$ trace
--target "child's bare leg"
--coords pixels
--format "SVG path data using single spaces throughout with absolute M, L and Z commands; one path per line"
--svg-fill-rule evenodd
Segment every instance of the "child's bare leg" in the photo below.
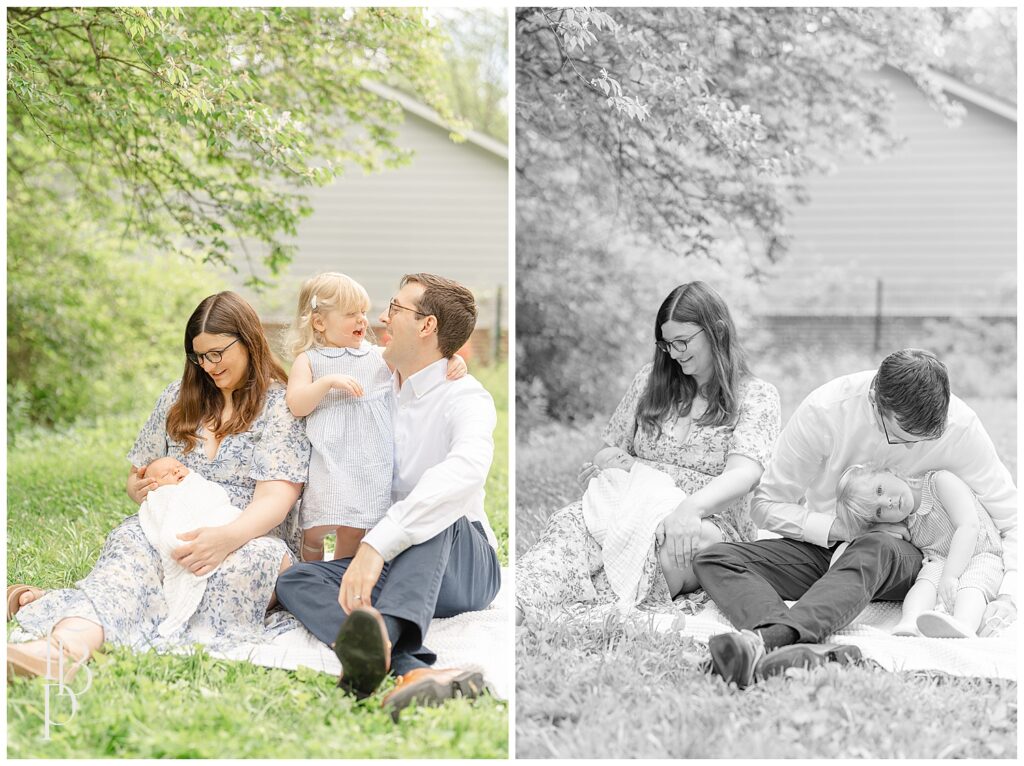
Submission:
M 366 533 L 365 529 L 343 526 L 339 526 L 336 530 L 336 537 L 334 555 L 334 560 L 345 558 L 354 557 L 357 551 L 359 544 Z
M 953 615 L 954 619 L 976 634 L 980 626 L 987 604 L 985 594 L 980 590 L 971 586 L 958 590 L 954 606 Z
M 291 556 L 287 554 L 283 557 L 279 571 L 279 576 L 291 566 Z M 268 613 L 277 604 L 276 589 L 272 592 L 267 609 Z
M 334 531 L 335 527 L 329 525 L 313 527 L 303 531 L 303 535 L 301 557 L 303 561 L 322 561 L 324 558 L 324 540 L 327 535 Z
M 896 635 L 919 635 L 916 623 L 917 617 L 924 612 L 933 609 L 936 605 L 937 591 L 934 585 L 928 580 L 918 580 L 912 587 L 905 598 L 903 603 L 901 619 L 892 632 Z

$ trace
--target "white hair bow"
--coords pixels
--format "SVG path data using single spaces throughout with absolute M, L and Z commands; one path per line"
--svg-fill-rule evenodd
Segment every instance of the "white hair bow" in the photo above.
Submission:
M 316 310 L 317 308 L 317 298 L 315 294 L 314 294 L 311 299 L 311 304 L 312 310 Z

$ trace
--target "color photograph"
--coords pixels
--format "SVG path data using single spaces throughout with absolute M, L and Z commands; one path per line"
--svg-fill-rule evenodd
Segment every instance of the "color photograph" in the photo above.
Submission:
M 515 409 L 516 755 L 520 758 L 1017 758 L 1017 663 L 1017 16 L 1014 8 L 528 8 L 515 14 Z
M 21 7 L 7 9 L 7 754 L 8 758 L 508 758 L 513 639 L 509 525 L 509 14 L 492 8 Z

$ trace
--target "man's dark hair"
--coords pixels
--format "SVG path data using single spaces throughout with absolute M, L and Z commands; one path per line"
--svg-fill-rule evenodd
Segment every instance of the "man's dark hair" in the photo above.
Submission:
M 930 351 L 908 348 L 890 354 L 880 364 L 875 380 L 875 391 L 878 404 L 882 411 L 893 415 L 901 428 L 908 433 L 920 437 L 938 437 L 945 427 L 950 396 L 948 373 L 944 364 Z
M 451 358 L 469 339 L 474 329 L 477 316 L 477 309 L 473 294 L 469 289 L 453 280 L 426 273 L 416 273 L 403 276 L 400 287 L 413 282 L 423 285 L 424 291 L 418 302 L 417 311 L 436 317 L 439 350 L 444 357 Z

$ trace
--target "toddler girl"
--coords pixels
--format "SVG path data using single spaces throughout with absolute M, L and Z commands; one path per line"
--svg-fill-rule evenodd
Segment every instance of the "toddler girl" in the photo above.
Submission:
M 892 632 L 897 635 L 925 635 L 935 637 L 967 637 L 976 635 L 988 601 L 995 597 L 1003 575 L 1000 536 L 990 516 L 966 484 L 949 471 L 931 471 L 920 477 L 905 477 L 885 468 L 853 465 L 844 472 L 837 485 L 837 516 L 854 535 L 868 530 L 873 523 L 894 523 L 906 520 L 911 543 L 923 552 L 924 563 L 916 581 L 904 600 L 901 620 Z M 939 597 L 949 614 L 933 611 Z
M 323 539 L 330 533 L 336 533 L 334 558 L 353 557 L 365 532 L 379 522 L 390 506 L 393 465 L 391 371 L 382 356 L 383 349 L 368 341 L 370 300 L 365 288 L 344 274 L 328 272 L 306 280 L 300 291 L 296 318 L 290 332 L 290 348 L 295 358 L 289 377 L 286 401 L 293 415 L 305 418 L 306 432 L 312 446 L 308 478 L 301 501 L 302 560 L 323 560 Z M 465 362 L 456 354 L 449 365 L 449 380 L 466 374 Z

